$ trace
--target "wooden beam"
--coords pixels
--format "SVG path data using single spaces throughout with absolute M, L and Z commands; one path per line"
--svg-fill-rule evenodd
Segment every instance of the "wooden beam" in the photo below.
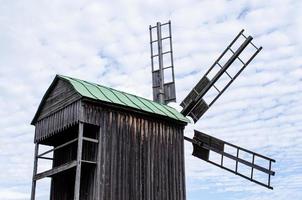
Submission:
M 83 136 L 84 123 L 83 122 L 79 122 L 78 139 L 77 157 L 76 170 L 75 183 L 74 196 L 74 200 L 80 200 L 80 190 L 81 172 L 81 166 L 82 154 Z
M 91 164 L 97 164 L 97 162 L 93 161 L 86 160 L 82 160 L 82 163 Z
M 43 153 L 37 156 L 40 157 L 49 153 L 53 151 L 57 150 L 70 144 L 73 143 L 79 139 L 77 138 L 74 139 L 63 144 L 58 146 Z
M 94 143 L 98 143 L 98 140 L 96 139 L 85 137 L 83 137 L 83 140 L 86 141 Z
M 67 163 L 60 166 L 54 168 L 50 170 L 48 170 L 44 172 L 37 174 L 36 175 L 34 179 L 37 180 L 47 177 L 50 177 L 61 172 L 65 171 L 74 167 L 78 164 L 77 163 L 76 161 L 72 161 L 72 162 Z
M 53 158 L 47 157 L 39 156 L 36 158 L 42 159 L 53 160 Z
M 31 200 L 35 200 L 36 182 L 36 181 L 35 177 L 37 173 L 38 163 L 38 157 L 39 145 L 37 142 L 35 145 L 34 160 L 33 172 L 32 183 L 31 196 Z

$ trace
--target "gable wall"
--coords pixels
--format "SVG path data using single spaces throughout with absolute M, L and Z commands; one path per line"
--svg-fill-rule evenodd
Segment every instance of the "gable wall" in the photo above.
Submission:
M 38 115 L 34 124 L 36 128 L 35 131 L 35 142 L 40 142 L 48 138 L 54 134 L 58 132 L 63 130 L 68 127 L 75 124 L 79 120 L 80 100 L 81 96 L 79 95 L 69 83 L 61 79 L 57 79 L 50 87 L 50 91 L 48 91 L 43 99 L 37 114 Z
M 37 120 L 38 121 L 52 114 L 61 109 L 74 102 L 80 98 L 80 95 L 76 93 L 76 92 L 72 87 L 70 84 L 65 81 L 58 79 L 53 88 L 50 92 L 45 100 L 44 105 L 42 105 L 42 110 L 41 108 L 40 114 Z

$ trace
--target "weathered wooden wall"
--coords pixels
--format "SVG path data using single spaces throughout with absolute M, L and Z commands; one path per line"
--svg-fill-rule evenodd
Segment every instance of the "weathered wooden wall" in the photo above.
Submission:
M 101 200 L 129 199 L 134 200 L 185 200 L 185 180 L 183 134 L 183 126 L 176 123 L 169 123 L 163 120 L 154 118 L 152 119 L 143 117 L 143 116 L 106 109 L 95 109 L 91 106 L 87 106 L 86 111 L 95 118 L 99 118 L 98 122 L 100 125 L 99 150 L 97 178 L 99 185 L 97 192 Z M 83 118 L 87 120 L 90 118 Z
M 163 120 L 129 112 L 128 113 L 92 105 L 86 104 L 83 111 L 83 116 L 89 115 L 83 118 L 85 122 L 84 131 L 84 136 L 97 139 L 99 140 L 99 144 L 94 144 L 84 141 L 83 150 L 83 160 L 96 161 L 97 164 L 91 164 L 84 163 L 82 168 L 81 181 L 80 199 L 85 200 L 117 200 L 121 199 L 142 200 L 185 200 L 185 180 L 184 157 L 183 134 L 183 125 Z M 67 200 L 72 199 L 74 190 L 74 183 L 75 169 L 59 174 L 52 179 L 51 194 L 51 200 Z M 76 145 L 62 148 L 54 153 L 54 167 L 76 159 Z M 59 140 L 63 143 L 76 137 L 77 129 L 73 129 L 76 125 L 57 133 Z
M 111 106 L 78 100 L 37 121 L 36 126 L 35 142 L 56 146 L 64 143 L 67 141 L 77 137 L 77 125 L 80 121 L 85 123 L 84 128 L 84 136 L 100 140 L 98 144 L 90 144 L 85 141 L 83 143 L 83 160 L 92 161 L 96 161 L 96 164 L 90 163 L 83 163 L 81 178 L 80 200 L 117 200 L 121 199 L 142 200 L 185 200 L 185 180 L 183 135 L 184 123 L 173 120 L 155 116 L 150 114 L 146 114 Z M 75 170 L 72 169 L 67 172 L 63 172 L 57 175 L 52 178 L 51 193 L 51 200 L 68 200 L 72 199 L 74 190 L 74 182 Z M 54 167 L 75 159 L 77 151 L 76 142 L 72 145 L 58 150 L 54 153 Z
M 107 102 L 96 101 L 83 97 L 76 92 L 71 84 L 56 78 L 46 93 L 32 122 L 35 127 L 35 142 L 37 147 L 41 144 L 57 147 L 53 154 L 53 169 L 37 175 L 34 170 L 33 185 L 35 189 L 35 181 L 40 177 L 52 176 L 50 200 L 72 200 L 75 196 L 82 200 L 181 200 L 185 200 L 185 178 L 183 132 L 185 123 L 165 116 Z M 75 175 L 80 181 L 80 188 L 75 186 Z M 79 156 L 77 151 L 82 151 L 82 156 Z M 78 136 L 81 140 L 75 140 Z

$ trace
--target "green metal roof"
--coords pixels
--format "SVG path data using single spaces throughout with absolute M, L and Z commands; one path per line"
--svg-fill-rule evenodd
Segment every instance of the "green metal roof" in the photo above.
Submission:
M 145 98 L 130 94 L 120 91 L 107 87 L 97 84 L 78 79 L 65 76 L 61 75 L 57 75 L 58 77 L 63 79 L 69 82 L 80 95 L 86 97 L 97 100 L 111 103 L 133 108 L 150 113 L 152 113 L 168 117 L 177 120 L 182 121 L 188 123 L 191 121 L 184 116 L 175 109 L 169 106 L 165 105 L 149 100 Z

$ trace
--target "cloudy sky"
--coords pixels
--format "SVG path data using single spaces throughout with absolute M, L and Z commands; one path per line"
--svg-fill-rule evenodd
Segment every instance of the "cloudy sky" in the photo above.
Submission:
M 301 1 L 280 0 L 226 1 L 211 0 L 207 1 L 186 0 L 154 1 L 146 1 L 54 0 L 50 1 L 40 0 L 0 0 L 0 170 L 0 200 L 29 199 L 32 172 L 34 127 L 29 125 L 42 97 L 55 75 L 60 74 L 81 78 L 152 99 L 151 86 L 149 38 L 148 25 L 171 20 L 172 24 L 175 72 L 178 104 L 181 101 L 238 32 L 244 28 L 246 33 L 254 36 L 254 44 L 264 46 L 261 52 L 242 74 L 197 124 L 188 126 L 185 134 L 190 137 L 194 128 L 260 153 L 272 157 L 278 161 L 273 165 L 276 175 L 272 180 L 273 192 L 197 159 L 191 156 L 192 146 L 186 143 L 186 187 L 188 200 L 211 199 L 238 199 L 242 200 L 259 199 L 302 199 L 302 55 L 302 6 Z M 38 183 L 38 199 L 47 199 L 49 188 L 47 181 Z

